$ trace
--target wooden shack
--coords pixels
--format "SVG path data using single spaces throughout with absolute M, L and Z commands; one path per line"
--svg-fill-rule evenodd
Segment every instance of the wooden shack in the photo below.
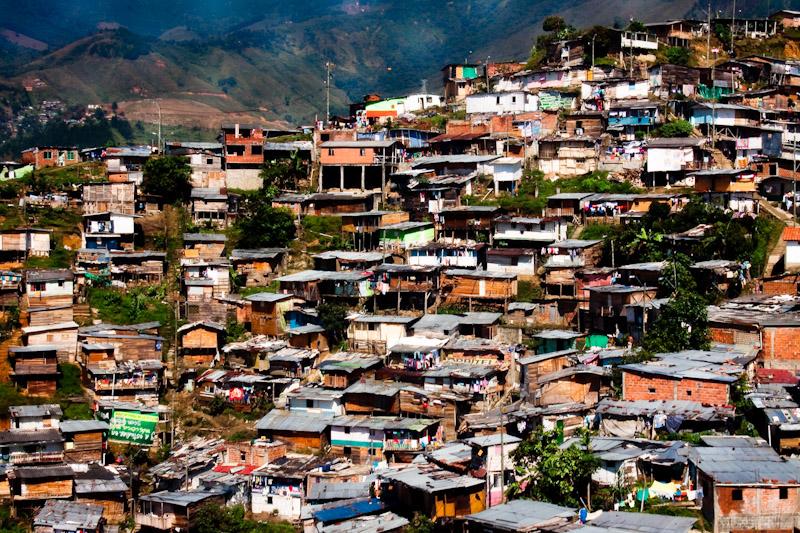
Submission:
M 138 528 L 160 531 L 190 531 L 194 529 L 198 512 L 203 506 L 208 505 L 222 506 L 225 502 L 224 492 L 217 491 L 191 490 L 193 491 L 163 491 L 140 496 L 134 519 Z
M 75 472 L 75 498 L 78 502 L 102 506 L 104 516 L 108 524 L 117 525 L 123 523 L 127 517 L 127 503 L 131 495 L 130 489 L 123 480 L 126 474 L 125 469 L 113 466 L 103 466 L 97 463 L 86 464 Z
M 261 248 L 259 249 L 235 249 L 231 252 L 230 260 L 239 284 L 246 287 L 267 286 L 276 275 L 284 270 L 288 249 L 284 248 Z
M 548 297 L 571 297 L 576 299 L 579 295 L 576 286 L 576 274 L 580 269 L 597 267 L 602 259 L 602 240 L 579 240 L 569 239 L 546 246 L 546 258 L 544 262 L 545 275 L 543 287 Z
M 37 346 L 20 346 L 8 348 L 12 368 L 11 377 L 17 387 L 26 394 L 33 396 L 52 397 L 56 392 L 59 374 L 58 367 L 58 357 L 59 345 L 41 345 Z
M 178 353 L 181 358 L 184 368 L 208 367 L 213 366 L 220 359 L 225 338 L 225 326 L 216 322 L 202 321 L 184 325 L 177 329 L 178 343 Z
M 83 183 L 82 190 L 82 201 L 83 214 L 88 215 L 103 212 L 112 212 L 131 215 L 135 213 L 135 182 L 118 182 L 114 183 L 106 182 Z
M 62 305 L 29 307 L 26 312 L 25 326 L 42 326 L 57 323 L 68 322 L 73 321 L 74 317 L 73 307 L 71 303 Z
M 9 229 L 0 231 L 0 258 L 6 261 L 13 260 L 25 260 L 28 256 L 39 257 L 45 257 L 49 256 L 51 247 L 51 239 L 52 229 L 46 229 L 25 227 L 27 228 L 21 228 Z
M 113 251 L 109 254 L 110 265 L 109 267 L 112 283 L 127 287 L 141 285 L 157 284 L 162 282 L 166 269 L 166 253 L 153 251 L 142 250 L 133 252 Z
M 27 307 L 72 305 L 73 301 L 74 274 L 68 269 L 48 269 L 46 270 L 30 270 L 25 272 L 25 294 Z
M 539 377 L 537 381 L 538 389 L 531 399 L 534 404 L 540 406 L 545 406 L 574 403 L 582 403 L 589 406 L 594 406 L 599 402 L 601 391 L 607 371 L 606 369 L 595 365 L 575 365 Z
M 410 512 L 419 512 L 434 521 L 456 518 L 480 512 L 486 508 L 486 480 L 457 474 L 443 469 L 433 464 L 426 464 L 380 474 L 384 493 L 390 504 Z
M 573 365 L 577 357 L 577 351 L 573 350 L 565 350 L 531 355 L 520 358 L 518 362 L 520 369 L 520 388 L 522 397 L 529 397 L 534 394 L 538 387 L 538 381 L 540 377 L 563 369 Z
M 200 233 L 184 233 L 183 238 L 184 244 L 183 257 L 188 258 L 195 258 L 210 259 L 223 257 L 227 238 L 224 234 Z
M 33 533 L 103 533 L 105 521 L 103 506 L 60 500 L 47 500 L 45 504 L 36 514 L 33 519 Z
M 327 358 L 318 365 L 318 370 L 322 376 L 324 387 L 334 389 L 346 389 L 362 378 L 374 377 L 375 369 L 383 365 L 381 357 L 358 353 L 349 353 L 341 352 Z
M 280 441 L 285 443 L 288 450 L 294 451 L 301 450 L 321 450 L 329 443 L 328 430 L 331 418 L 317 414 L 288 412 L 275 409 L 269 412 L 256 423 L 256 427 L 259 437 L 263 437 L 271 441 Z
M 254 335 L 258 335 L 279 336 L 283 335 L 287 328 L 284 313 L 293 306 L 293 295 L 289 294 L 281 294 L 265 292 L 255 294 L 245 297 L 246 301 L 250 302 L 251 306 L 250 314 L 251 326 L 251 330 Z
M 444 441 L 456 438 L 458 429 L 461 423 L 461 417 L 470 412 L 473 399 L 472 395 L 462 394 L 447 390 L 430 391 L 410 385 L 403 388 L 400 392 L 400 414 L 406 416 L 434 418 L 440 420 Z
M 441 279 L 442 290 L 447 296 L 447 300 L 465 302 L 471 307 L 473 299 L 484 302 L 492 300 L 506 304 L 515 299 L 517 294 L 517 277 L 516 273 L 491 272 L 463 269 L 447 269 L 442 272 Z
M 404 384 L 391 381 L 375 381 L 362 379 L 347 388 L 344 393 L 344 399 L 345 411 L 349 414 L 353 413 L 376 414 L 399 414 L 400 410 L 399 394 Z
M 102 462 L 109 427 L 106 422 L 95 420 L 65 420 L 60 423 L 60 429 L 65 442 L 65 461 L 72 463 L 79 463 Z
M 14 505 L 27 507 L 39 505 L 45 500 L 56 499 L 69 499 L 73 497 L 74 475 L 73 469 L 66 465 L 49 465 L 45 466 L 29 466 L 16 468 L 8 473 Z
M 494 206 L 461 206 L 442 209 L 439 213 L 439 224 L 437 228 L 437 237 L 453 240 L 457 239 L 468 240 L 473 240 L 492 243 L 492 229 L 494 219 L 501 214 L 501 208 Z
M 73 321 L 68 322 L 62 322 L 37 326 L 30 326 L 22 328 L 23 341 L 26 346 L 56 345 L 59 348 L 57 353 L 59 362 L 71 362 L 75 361 L 78 329 L 78 324 Z

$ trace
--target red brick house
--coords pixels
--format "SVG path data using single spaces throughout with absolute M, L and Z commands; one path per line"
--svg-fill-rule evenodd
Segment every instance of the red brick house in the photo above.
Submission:
M 759 350 L 758 365 L 767 368 L 776 368 L 800 371 L 800 296 L 772 295 L 752 295 L 727 301 L 718 306 L 710 306 L 708 310 L 710 335 L 713 342 L 738 345 Z
M 694 447 L 690 449 L 689 460 L 696 468 L 696 487 L 703 490 L 701 508 L 704 516 L 712 525 L 714 532 L 732 532 L 757 531 L 775 533 L 793 533 L 800 525 L 800 463 L 782 458 L 772 448 L 765 446 L 742 446 L 741 439 L 736 439 L 735 448 L 733 443 L 727 446 Z
M 731 401 L 731 386 L 745 373 L 755 357 L 754 353 L 726 351 L 720 347 L 705 351 L 693 350 L 657 355 L 655 361 L 622 365 L 622 400 L 687 400 L 712 405 L 729 405 Z
M 21 154 L 22 163 L 33 165 L 35 169 L 59 166 L 67 166 L 76 164 L 80 162 L 80 158 L 76 147 L 66 147 L 49 146 L 45 147 L 35 147 L 24 150 Z

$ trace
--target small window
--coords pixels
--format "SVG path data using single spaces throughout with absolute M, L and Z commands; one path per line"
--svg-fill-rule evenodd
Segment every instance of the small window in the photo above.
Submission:
M 377 454 L 377 448 L 369 448 L 368 451 L 368 455 L 372 456 L 376 456 Z
M 788 499 L 788 487 L 780 487 L 779 490 L 779 499 L 783 500 Z
M 516 96 L 512 96 L 511 100 L 514 105 L 516 102 Z
M 500 105 L 501 101 L 501 99 L 498 95 L 498 97 L 496 97 L 496 105 Z
M 310 399 L 307 399 L 306 402 L 306 407 L 309 408 L 313 408 L 314 406 L 314 400 Z
M 359 155 L 361 156 L 365 156 L 366 154 L 366 150 L 364 148 L 360 148 L 359 151 Z
M 351 432 L 351 428 L 349 427 L 345 427 L 344 429 L 344 433 L 346 434 L 350 434 Z
M 733 489 L 732 492 L 732 500 L 735 501 L 742 501 L 743 497 L 742 489 Z
M 245 461 L 247 460 L 247 454 L 245 451 L 241 451 L 240 454 L 240 461 L 244 462 Z
M 655 394 L 656 392 L 656 388 L 652 387 L 651 387 L 647 389 L 650 394 Z
M 211 165 L 213 164 L 213 160 L 212 158 L 208 158 L 207 160 L 206 158 L 206 163 L 207 165 Z
M 263 153 L 263 146 L 259 145 L 255 145 L 251 146 L 251 154 L 254 155 L 262 155 Z
M 328 155 L 330 156 L 334 156 L 335 152 L 334 149 L 330 148 L 328 150 Z
M 343 447 L 343 455 L 348 456 L 352 455 L 352 451 L 351 447 Z
M 690 397 L 691 395 L 692 397 L 692 392 L 691 390 L 687 390 L 686 392 L 686 396 Z
M 267 504 L 271 505 L 272 503 L 273 505 L 273 498 L 272 496 L 268 496 L 267 499 Z
M 74 160 L 75 158 L 75 152 L 69 151 L 67 153 L 67 160 Z
M 46 159 L 52 159 L 52 152 L 48 151 L 44 151 L 43 154 L 43 158 Z

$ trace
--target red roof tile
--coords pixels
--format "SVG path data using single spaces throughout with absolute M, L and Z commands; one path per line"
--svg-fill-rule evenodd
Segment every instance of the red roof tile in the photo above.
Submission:
M 789 384 L 796 384 L 800 381 L 796 375 L 791 370 L 781 369 L 759 368 L 756 370 L 757 382 L 762 383 Z
M 793 226 L 784 228 L 781 239 L 784 241 L 800 241 L 800 226 Z

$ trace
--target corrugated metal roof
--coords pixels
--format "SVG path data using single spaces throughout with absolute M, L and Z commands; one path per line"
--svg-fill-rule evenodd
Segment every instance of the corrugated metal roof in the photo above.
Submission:
M 371 483 L 369 481 L 357 482 L 352 481 L 345 483 L 321 481 L 312 485 L 308 489 L 307 500 L 334 500 L 367 497 L 370 495 L 370 487 Z
M 800 463 L 786 460 L 780 456 L 770 447 L 695 447 L 690 449 L 689 458 L 696 466 L 700 470 L 714 479 L 716 484 L 721 485 L 748 486 L 753 485 L 787 485 L 800 486 Z
M 481 524 L 488 528 L 496 528 L 503 531 L 516 531 L 520 532 L 531 531 L 545 525 L 552 526 L 560 522 L 566 523 L 575 517 L 576 513 L 573 509 L 544 502 L 529 500 L 515 500 L 507 503 L 491 507 L 479 513 L 466 516 L 466 520 L 471 523 Z
M 284 432 L 289 431 L 313 433 L 321 433 L 325 431 L 334 417 L 328 416 L 304 413 L 292 413 L 275 409 L 268 413 L 257 422 L 255 426 L 258 431 L 277 431 Z
M 485 484 L 485 480 L 459 475 L 434 465 L 429 464 L 409 467 L 404 469 L 383 471 L 379 474 L 381 478 L 395 481 L 424 492 L 431 493 L 480 486 Z
M 55 499 L 46 500 L 44 507 L 36 515 L 33 520 L 34 527 L 50 527 L 54 531 L 63 531 L 96 530 L 100 528 L 104 510 L 104 506 L 97 504 L 81 503 Z
M 400 531 L 410 523 L 407 519 L 392 512 L 387 512 L 377 515 L 371 515 L 363 516 L 341 522 L 328 526 L 324 526 L 320 529 L 320 533 L 372 533 L 381 532 Z
M 644 513 L 637 513 L 613 511 L 606 511 L 589 523 L 594 527 L 606 528 L 610 531 L 620 530 L 633 533 L 661 533 L 665 532 L 676 533 L 689 533 L 697 519 L 689 517 L 672 516 Z

